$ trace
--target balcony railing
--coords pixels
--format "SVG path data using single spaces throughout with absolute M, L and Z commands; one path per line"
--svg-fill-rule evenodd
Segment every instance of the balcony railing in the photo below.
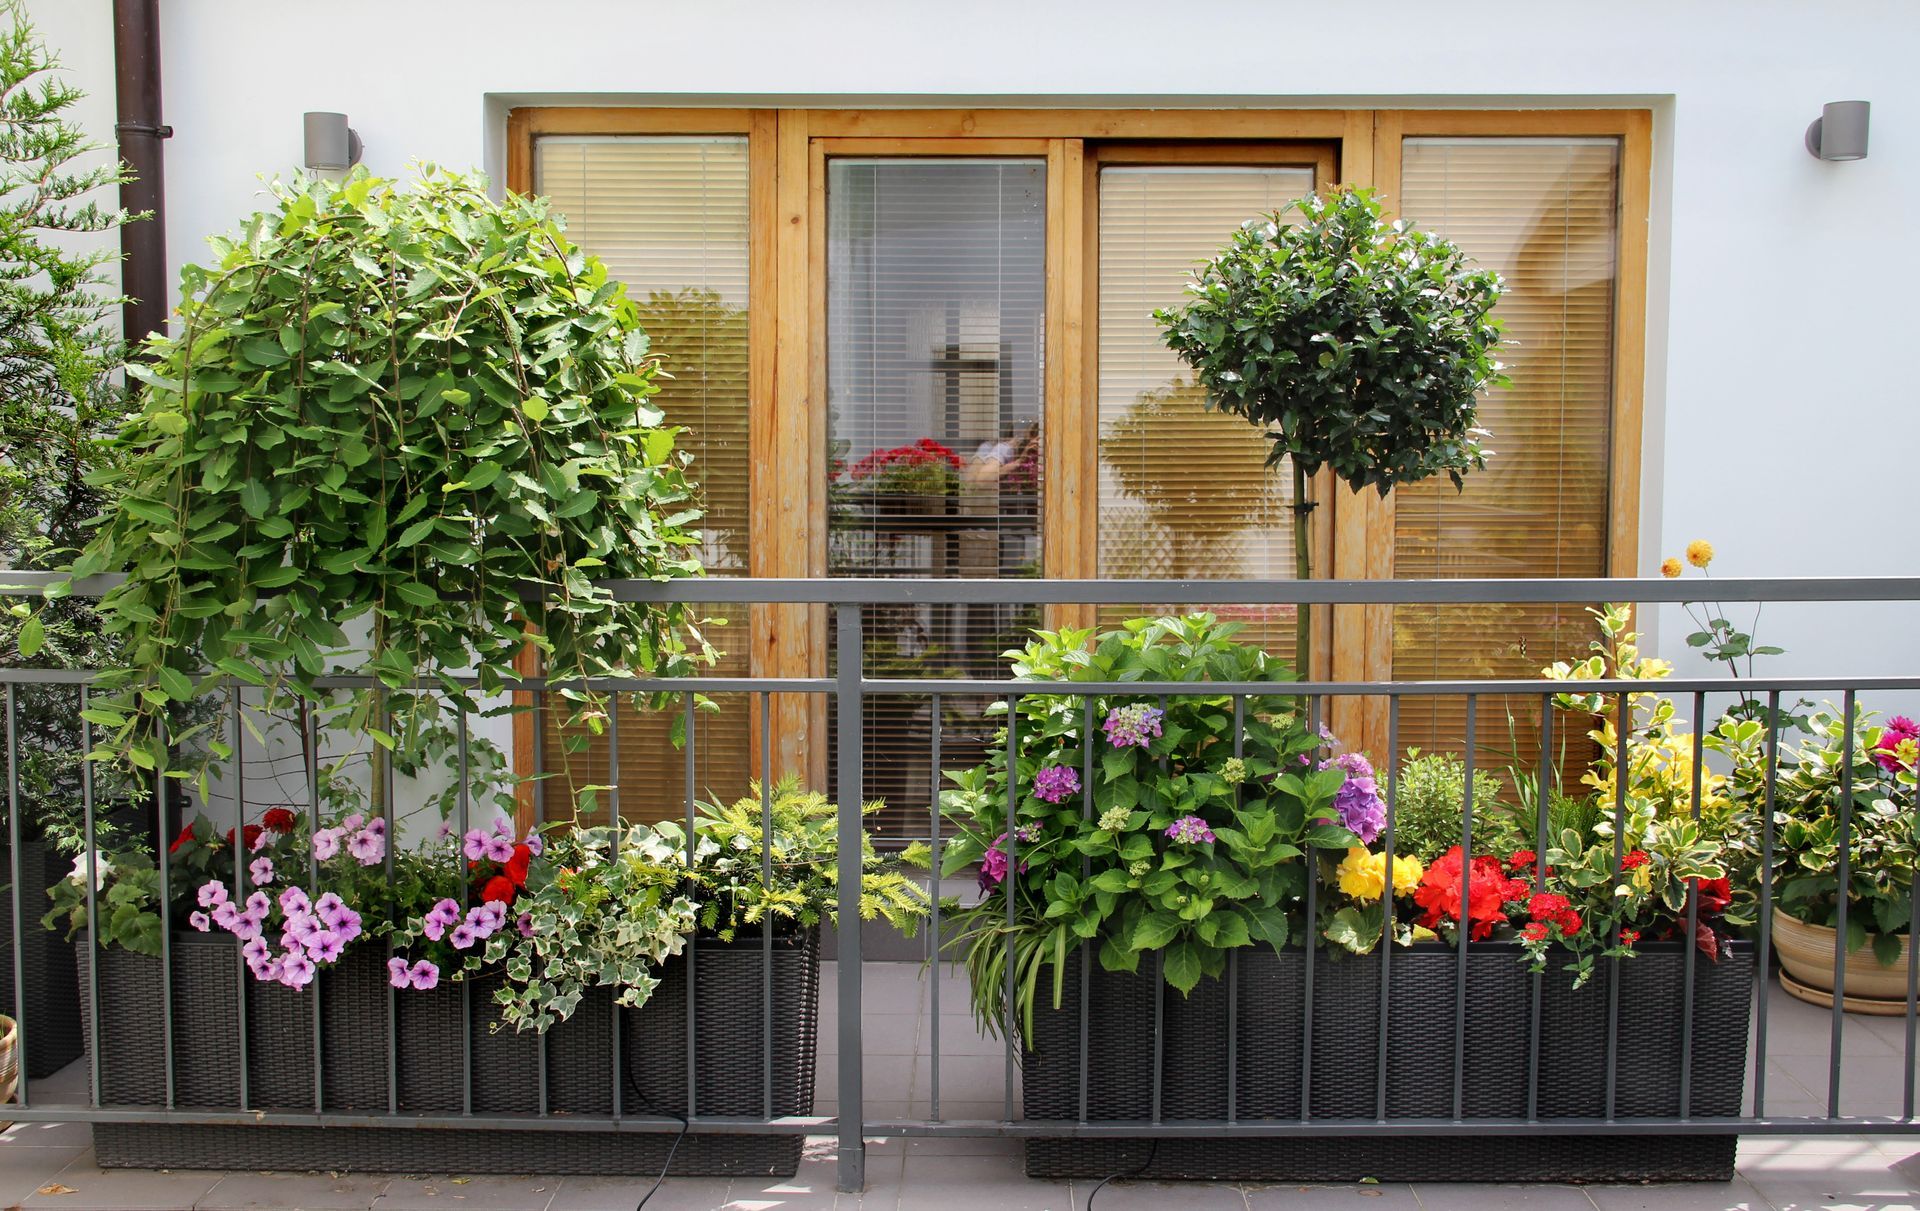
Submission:
M 1089 1065 L 1101 1062 L 1085 1030 L 1089 953 L 1082 947 L 1074 1114 L 1039 1119 L 1020 1114 L 1021 1042 L 1015 1029 L 1003 1030 L 996 1113 L 944 1114 L 938 971 L 932 977 L 931 1097 L 900 1114 L 870 1114 L 864 1097 L 862 1007 L 870 976 L 857 927 L 838 932 L 832 1115 L 789 1115 L 775 1112 L 775 942 L 763 929 L 757 1011 L 765 1034 L 760 1113 L 705 1114 L 693 1100 L 700 1070 L 717 1059 L 694 1044 L 701 945 L 691 946 L 685 991 L 686 1114 L 636 1111 L 619 1074 L 628 1070 L 623 1049 L 646 1045 L 622 1034 L 617 1013 L 609 1029 L 610 1113 L 566 1113 L 553 1108 L 545 1043 L 541 1045 L 537 1113 L 475 1112 L 473 1056 L 464 1051 L 459 1112 L 407 1112 L 398 1093 L 395 997 L 386 997 L 385 1108 L 342 1114 L 325 1096 L 323 1014 L 312 1014 L 312 1108 L 256 1107 L 247 1095 L 246 996 L 238 998 L 236 1097 L 231 1105 L 182 1105 L 175 972 L 152 1013 L 166 1059 L 165 1095 L 154 1104 L 120 1105 L 105 1097 L 98 953 L 81 971 L 89 1001 L 85 1097 L 43 1101 L 23 1072 L 11 1118 L 117 1124 L 418 1128 L 448 1130 L 675 1132 L 753 1135 L 838 1134 L 841 1188 L 864 1185 L 864 1141 L 872 1135 L 983 1135 L 1085 1139 L 1200 1139 L 1302 1136 L 1516 1136 L 1541 1133 L 1592 1134 L 1915 1133 L 1919 963 L 1911 965 L 1906 990 L 1901 1097 L 1873 1113 L 1842 1113 L 1844 1040 L 1867 1026 L 1845 1014 L 1845 952 L 1836 954 L 1824 1107 L 1776 1113 L 1768 1098 L 1772 882 L 1760 880 L 1760 910 L 1752 932 L 1757 979 L 1741 1112 L 1695 1115 L 1691 1099 L 1698 952 L 1684 945 L 1679 1096 L 1672 1113 L 1619 1113 L 1621 981 L 1608 981 L 1603 1112 L 1575 1117 L 1542 1118 L 1541 976 L 1532 978 L 1523 1110 L 1500 1114 L 1466 1114 L 1469 955 L 1479 946 L 1460 931 L 1450 1009 L 1436 1027 L 1449 1053 L 1452 1114 L 1405 1117 L 1390 1112 L 1389 1016 L 1393 944 L 1350 962 L 1376 964 L 1381 975 L 1372 1110 L 1330 1117 L 1315 1107 L 1314 982 L 1329 961 L 1310 945 L 1297 954 L 1305 990 L 1298 1030 L 1299 1108 L 1282 1113 L 1243 1114 L 1234 1092 L 1243 1043 L 1231 1023 L 1218 1043 L 1228 1076 L 1224 1115 L 1182 1119 L 1161 1113 L 1168 1052 L 1165 985 L 1153 1012 L 1151 1106 L 1145 1115 L 1106 1120 L 1089 1113 Z M 1698 814 L 1708 702 L 1741 695 L 1768 703 L 1762 870 L 1773 870 L 1777 846 L 1772 807 L 1781 743 L 1778 707 L 1800 695 L 1839 695 L 1847 720 L 1864 697 L 1920 694 L 1920 670 L 1885 675 L 1570 681 L 1072 682 L 871 678 L 863 670 L 863 620 L 868 607 L 925 604 L 1115 605 L 1179 601 L 1219 605 L 1314 605 L 1683 603 L 1703 595 L 1699 585 L 1665 580 L 1336 581 L 784 580 L 712 579 L 669 583 L 619 582 L 611 586 L 622 601 L 823 605 L 834 610 L 838 663 L 834 676 L 603 679 L 592 690 L 675 694 L 688 716 L 684 796 L 690 837 L 695 809 L 695 694 L 745 694 L 761 720 L 762 769 L 772 750 L 770 695 L 801 695 L 831 703 L 838 716 L 833 761 L 841 837 L 861 829 L 864 702 L 892 695 L 934 696 L 968 694 L 1014 702 L 1027 696 L 1202 696 L 1232 699 L 1237 733 L 1249 698 L 1302 700 L 1315 723 L 1328 703 L 1346 697 L 1385 700 L 1389 723 L 1382 773 L 1388 821 L 1383 837 L 1391 870 L 1401 704 L 1444 696 L 1466 701 L 1464 842 L 1472 846 L 1473 767 L 1481 698 L 1516 697 L 1538 704 L 1545 729 L 1537 761 L 1541 789 L 1552 780 L 1552 696 L 1596 694 L 1625 713 L 1629 696 L 1653 691 L 1692 703 L 1693 813 Z M 83 705 L 91 672 L 0 668 L 6 699 L 14 1005 L 23 1050 L 40 1028 L 29 1007 L 24 940 L 44 908 L 24 900 L 16 722 L 20 686 L 73 685 Z M 1836 610 L 1862 602 L 1920 603 L 1920 578 L 1714 580 L 1710 595 L 1719 602 L 1805 602 Z M 841 921 L 857 922 L 862 860 L 858 846 L 843 845 L 837 857 Z M 49 576 L 0 572 L 0 593 L 36 594 Z M 1839 806 L 1842 870 L 1850 854 L 1851 783 Z M 943 824 L 937 802 L 923 805 L 938 871 Z M 1086 748 L 1084 811 L 1097 816 L 1092 745 Z M 929 923 L 932 955 L 946 954 L 939 894 Z M 555 686 L 534 676 L 507 687 L 540 698 Z M 617 744 L 608 771 L 610 814 L 619 812 Z M 1019 862 L 1012 796 L 1007 804 L 1008 864 Z M 96 827 L 93 781 L 87 780 L 83 808 L 89 837 Z M 1318 879 L 1306 879 L 1304 918 L 1312 932 Z M 1013 1022 L 1014 963 L 1007 963 L 1004 1021 Z M 236 778 L 235 821 L 248 819 L 245 780 Z M 163 913 L 173 874 L 158 845 Z M 371 680 L 334 676 L 322 687 L 365 688 Z M 111 585 L 99 577 L 74 589 L 95 596 Z M 1616 810 L 1624 809 L 1627 778 L 1615 778 Z M 935 728 L 928 759 L 938 771 L 941 739 Z M 1237 967 L 1228 968 L 1227 997 L 1238 995 Z M 457 825 L 464 830 L 469 805 L 462 787 Z M 457 720 L 464 765 L 468 718 Z M 169 948 L 161 959 L 171 973 L 180 956 Z M 1920 934 L 1920 897 L 1908 929 Z M 1689 938 L 1698 902 L 1688 899 Z M 88 922 L 101 911 L 89 892 Z M 1391 936 L 1393 895 L 1384 897 Z M 1847 935 L 1844 899 L 1838 934 Z

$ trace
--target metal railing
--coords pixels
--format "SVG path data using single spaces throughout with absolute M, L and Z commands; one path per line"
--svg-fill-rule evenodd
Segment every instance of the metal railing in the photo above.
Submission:
M 1848 721 L 1861 695 L 1920 692 L 1920 675 L 1569 681 L 1046 682 L 1005 679 L 871 678 L 863 670 L 865 607 L 921 604 L 1126 605 L 1150 602 L 1324 606 L 1501 604 L 1686 603 L 1703 596 L 1699 585 L 1665 580 L 1263 581 L 803 580 L 706 579 L 663 583 L 624 581 L 609 585 L 621 601 L 828 606 L 836 611 L 837 668 L 831 677 L 725 677 L 604 679 L 589 683 L 597 691 L 677 694 L 686 714 L 684 794 L 690 845 L 695 824 L 695 694 L 728 693 L 757 698 L 762 768 L 771 769 L 772 694 L 831 700 L 837 712 L 835 764 L 840 836 L 855 836 L 862 825 L 864 706 L 869 699 L 902 694 L 932 696 L 937 721 L 940 695 L 978 695 L 1015 704 L 1022 697 L 1103 695 L 1232 698 L 1237 747 L 1248 699 L 1305 698 L 1316 722 L 1325 703 L 1350 696 L 1386 700 L 1388 715 L 1383 846 L 1391 870 L 1402 703 L 1465 699 L 1463 865 L 1473 847 L 1473 769 L 1481 698 L 1516 697 L 1538 703 L 1542 724 L 1538 771 L 1542 830 L 1553 767 L 1551 699 L 1560 694 L 1602 695 L 1626 719 L 1631 695 L 1656 690 L 1693 706 L 1691 809 L 1699 815 L 1707 699 L 1713 695 L 1763 696 L 1768 703 L 1762 871 L 1775 863 L 1773 801 L 1780 754 L 1779 709 L 1783 696 L 1840 692 Z M 1173 1120 L 1159 1114 L 1163 1056 L 1156 1012 L 1153 1113 L 1143 1119 L 1099 1121 L 1087 1117 L 1088 1046 L 1083 1013 L 1079 1047 L 1079 1115 L 1062 1119 L 1025 1119 L 1016 1114 L 1020 1060 L 1014 1030 L 1005 1030 L 1001 1115 L 954 1118 L 941 1115 L 941 1046 L 936 969 L 929 1114 L 869 1119 L 864 1097 L 861 930 L 847 927 L 838 934 L 836 1114 L 806 1117 L 774 1115 L 772 941 L 763 928 L 764 1114 L 702 1115 L 692 1101 L 701 1058 L 693 1042 L 698 946 L 689 949 L 686 1127 L 704 1133 L 837 1134 L 841 1188 L 863 1187 L 865 1140 L 871 1136 L 957 1135 L 1194 1138 L 1241 1136 L 1516 1134 L 1539 1132 L 1540 977 L 1535 976 L 1528 1043 L 1526 1113 L 1499 1119 L 1462 1115 L 1469 937 L 1459 930 L 1457 988 L 1451 1015 L 1453 1116 L 1411 1119 L 1388 1114 L 1388 973 L 1397 956 L 1387 941 L 1368 960 L 1381 970 L 1377 1102 L 1372 1117 L 1329 1119 L 1312 1111 L 1314 945 L 1305 947 L 1300 1114 L 1252 1119 L 1236 1114 L 1230 1085 L 1225 1119 Z M 1918 963 L 1910 968 L 1905 1009 L 1903 1095 L 1897 1112 L 1843 1115 L 1841 1102 L 1846 974 L 1844 949 L 1836 953 L 1825 1114 L 1769 1114 L 1767 1100 L 1771 923 L 1770 880 L 1763 880 L 1754 938 L 1758 953 L 1748 1114 L 1699 1118 L 1689 1112 L 1695 948 L 1686 946 L 1680 1113 L 1631 1119 L 1614 1115 L 1620 982 L 1609 981 L 1606 1114 L 1550 1120 L 1563 1133 L 1796 1133 L 1917 1132 L 1915 1084 Z M 12 1118 L 53 1120 L 660 1132 L 682 1129 L 679 1117 L 624 1111 L 619 1032 L 613 1029 L 613 1114 L 550 1114 L 543 1047 L 538 1115 L 476 1115 L 469 1098 L 461 1114 L 403 1114 L 392 1091 L 394 1011 L 388 992 L 389 1102 L 385 1115 L 329 1112 L 321 1096 L 319 1014 L 314 1029 L 315 1094 L 313 1111 L 260 1111 L 247 1105 L 243 1048 L 239 1105 L 220 1109 L 180 1108 L 173 1100 L 171 993 L 159 1008 L 169 1063 L 166 1105 L 128 1107 L 101 1104 L 100 1014 L 90 1019 L 89 1098 L 84 1104 L 35 1101 L 23 1070 Z M 23 1051 L 35 1024 L 27 1019 L 22 940 L 42 910 L 22 902 L 16 688 L 36 684 L 78 685 L 83 701 L 89 672 L 0 668 L 6 696 L 16 1017 Z M 1710 595 L 1719 602 L 1920 603 L 1920 577 L 1715 580 Z M 863 858 L 859 846 L 843 845 L 837 857 L 841 921 L 857 922 Z M 934 728 L 930 755 L 937 782 L 928 814 L 936 873 L 942 837 L 937 783 L 942 735 Z M 37 593 L 49 576 L 0 572 L 0 593 Z M 1842 875 L 1850 852 L 1851 778 L 1842 785 L 1839 817 Z M 771 877 L 771 779 L 762 779 L 762 864 Z M 610 820 L 619 819 L 620 745 L 609 746 Z M 1008 794 L 1008 867 L 1018 863 L 1014 794 Z M 532 676 L 504 687 L 542 698 L 550 682 Z M 1085 757 L 1083 811 L 1094 815 L 1091 745 Z M 943 953 L 937 872 L 930 953 Z M 1239 1043 L 1229 1011 L 1227 1073 L 1236 1073 Z M 317 682 L 333 689 L 371 686 L 369 679 L 334 677 Z M 113 581 L 97 577 L 74 586 L 77 593 L 98 595 Z M 1305 920 L 1315 920 L 1316 878 L 1306 879 Z M 96 811 L 89 777 L 83 807 L 90 836 Z M 1627 778 L 1615 778 L 1615 812 L 1624 810 Z M 1006 1021 L 1012 1021 L 1013 963 L 1007 964 Z M 1018 714 L 1010 710 L 1006 741 L 1011 764 Z M 463 710 L 458 721 L 463 771 L 469 723 Z M 171 874 L 161 845 L 162 912 Z M 1386 896 L 1384 939 L 1392 936 L 1393 896 Z M 1615 870 L 1623 855 L 1625 830 L 1616 829 Z M 1699 902 L 1690 895 L 1687 916 L 1690 938 Z M 1841 896 L 1838 933 L 1847 936 L 1846 902 Z M 89 876 L 88 921 L 98 919 Z M 1920 934 L 1920 896 L 1910 928 Z

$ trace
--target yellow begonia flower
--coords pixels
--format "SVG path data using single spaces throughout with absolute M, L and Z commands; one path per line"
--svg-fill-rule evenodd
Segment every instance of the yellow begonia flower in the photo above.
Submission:
M 1704 569 L 1709 565 L 1714 556 L 1714 548 L 1709 542 L 1700 538 L 1689 543 L 1686 549 L 1686 558 L 1694 567 Z
M 1386 884 L 1385 853 L 1371 853 L 1364 848 L 1351 847 L 1336 870 L 1341 891 L 1359 900 L 1377 900 L 1382 897 Z M 1393 865 L 1393 883 L 1396 894 L 1409 894 L 1424 875 L 1424 868 L 1417 858 L 1409 856 L 1396 856 Z
M 1677 578 L 1682 574 L 1683 566 L 1679 558 L 1667 557 L 1661 564 L 1659 569 L 1662 576 L 1668 578 Z

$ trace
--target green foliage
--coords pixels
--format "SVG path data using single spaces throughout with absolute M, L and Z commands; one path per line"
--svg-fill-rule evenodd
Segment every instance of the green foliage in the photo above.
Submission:
M 154 724 L 168 705 L 192 700 L 227 678 L 258 688 L 268 713 L 300 708 L 383 749 L 413 754 L 447 698 L 468 701 L 449 673 L 472 668 L 483 693 L 495 693 L 530 640 L 554 679 L 684 672 L 690 661 L 680 608 L 617 602 L 595 579 L 694 576 L 698 507 L 671 429 L 653 405 L 655 367 L 633 303 L 601 262 L 571 245 L 538 199 L 490 200 L 480 180 L 427 168 L 411 190 L 365 174 L 272 186 L 272 207 L 248 219 L 238 239 L 213 239 L 216 264 L 185 268 L 177 337 L 153 340 L 131 373 L 143 383 L 142 410 L 119 439 L 121 467 L 93 478 L 117 497 L 74 573 L 125 571 L 129 579 L 101 602 L 108 632 L 124 640 L 131 662 L 89 717 L 106 733 L 100 754 L 189 777 L 206 772 L 174 768 Z M 326 673 L 371 675 L 381 688 L 338 695 L 313 684 Z M 605 716 L 593 697 L 570 690 L 590 728 Z M 437 685 L 446 695 L 408 692 L 418 681 Z M 210 760 L 225 759 L 226 745 L 209 741 Z
M 71 120 L 70 110 L 84 95 L 55 76 L 58 65 L 15 0 L 0 0 L 0 452 L 0 568 L 55 569 L 85 542 L 105 498 L 83 478 L 105 462 L 104 443 L 126 414 L 126 396 L 109 378 L 121 355 L 109 312 L 116 303 L 102 272 L 118 255 L 104 239 L 131 216 L 97 199 L 126 178 L 117 161 L 82 165 L 102 148 Z M 69 853 L 80 847 L 80 734 L 76 693 L 71 687 L 21 686 L 17 692 L 18 786 L 25 834 L 43 833 Z M 91 602 L 68 598 L 36 611 L 20 603 L 0 611 L 0 666 L 78 669 L 111 663 L 115 655 Z M 133 788 L 108 778 L 95 788 L 102 804 L 125 799 Z
M 973 977 L 975 1015 L 987 1029 L 1003 1028 L 1000 983 L 1008 934 L 1006 895 L 1014 896 L 1013 940 L 1020 965 L 1017 1013 L 1030 1022 L 1040 970 L 1052 965 L 1054 1004 L 1060 999 L 1067 950 L 1088 942 L 1108 970 L 1135 970 L 1146 952 L 1164 950 L 1164 978 L 1183 993 L 1224 970 L 1228 950 L 1260 944 L 1282 947 L 1299 929 L 1297 901 L 1308 877 L 1303 855 L 1309 845 L 1343 849 L 1357 838 L 1329 820 L 1344 771 L 1315 769 L 1311 754 L 1324 742 L 1301 720 L 1299 701 L 1276 694 L 1245 699 L 1240 755 L 1235 757 L 1233 700 L 1224 695 L 1168 696 L 1158 730 L 1144 746 L 1116 742 L 1103 724 L 1115 710 L 1161 710 L 1151 684 L 1208 681 L 1285 682 L 1292 672 L 1256 648 L 1232 641 L 1239 625 L 1200 614 L 1128 621 L 1121 630 L 1095 636 L 1091 630 L 1042 631 L 1023 649 L 1007 653 L 1017 679 L 1142 683 L 1140 694 L 1082 698 L 1034 693 L 1017 699 L 1012 804 L 1017 868 L 998 881 L 984 875 L 985 900 L 956 914 L 956 933 Z M 941 855 L 944 875 L 1005 855 L 1010 792 L 1004 735 L 982 765 L 948 773 L 942 807 L 955 832 Z M 1091 762 L 1091 783 L 1053 803 L 1036 794 L 1036 776 L 1052 766 L 1082 771 Z M 1166 835 L 1173 822 L 1189 815 L 1204 821 L 1215 839 L 1183 843 Z
M 1466 777 L 1464 763 L 1457 757 L 1441 753 L 1422 755 L 1417 748 L 1409 750 L 1399 771 L 1394 816 L 1394 846 L 1396 854 L 1409 854 L 1427 863 L 1461 842 Z M 1474 774 L 1474 824 L 1473 853 L 1508 854 L 1518 847 L 1519 833 L 1512 814 L 1502 802 L 1502 787 L 1499 778 L 1487 770 L 1477 768 Z
M 730 942 L 745 927 L 755 932 L 770 915 L 778 932 L 812 928 L 824 918 L 837 924 L 839 828 L 837 805 L 822 794 L 806 790 L 789 774 L 773 786 L 765 804 L 771 833 L 763 829 L 762 785 L 754 782 L 748 795 L 728 806 L 702 802 L 697 808 L 694 876 L 701 902 L 700 926 Z M 863 829 L 860 839 L 863 865 L 858 911 L 862 920 L 884 919 L 911 937 L 927 910 L 928 896 L 922 885 L 901 871 L 896 860 L 882 859 Z M 684 845 L 684 829 L 672 822 L 662 822 L 655 829 L 670 844 Z M 922 850 L 908 850 L 901 859 L 925 864 Z M 863 815 L 878 813 L 885 805 L 876 801 L 863 806 Z M 772 878 L 763 866 L 763 847 Z
M 1497 274 L 1470 269 L 1457 246 L 1402 222 L 1384 223 L 1378 202 L 1364 190 L 1344 190 L 1329 197 L 1309 196 L 1237 230 L 1221 253 L 1197 272 L 1184 305 L 1155 312 L 1168 344 L 1196 373 L 1214 406 L 1261 427 L 1272 442 L 1270 462 L 1289 456 L 1308 477 L 1327 465 L 1356 491 L 1371 485 L 1383 495 L 1393 487 L 1445 473 L 1458 485 L 1465 472 L 1484 466 L 1483 433 L 1475 427 L 1475 396 L 1504 381 L 1495 358 L 1501 335 L 1490 314 L 1503 289 Z M 1303 221 L 1287 225 L 1282 216 L 1295 209 Z

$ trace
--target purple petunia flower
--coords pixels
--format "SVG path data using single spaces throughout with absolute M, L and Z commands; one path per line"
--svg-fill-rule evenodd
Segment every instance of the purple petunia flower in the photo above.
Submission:
M 228 893 L 224 884 L 216 880 L 210 880 L 198 889 L 197 900 L 200 908 L 211 909 L 228 901 Z
M 304 987 L 313 980 L 316 969 L 314 963 L 301 951 L 290 951 L 279 959 L 279 982 L 286 987 L 297 989 Z
M 247 941 L 242 948 L 243 957 L 252 965 L 267 961 L 271 956 L 271 949 L 263 938 L 256 937 Z
M 496 922 L 492 912 L 484 906 L 477 906 L 468 912 L 462 926 L 470 931 L 476 940 L 484 940 L 492 935 L 496 930 Z
M 359 829 L 365 821 L 363 814 L 357 812 L 351 814 L 342 820 L 338 826 L 342 833 L 350 832 Z
M 256 886 L 263 887 L 272 883 L 275 877 L 275 869 L 271 857 L 262 856 L 253 860 L 248 867 L 249 877 Z
M 1055 765 L 1042 768 L 1035 776 L 1035 795 L 1044 801 L 1056 804 L 1062 802 L 1080 790 L 1079 774 L 1071 766 Z
M 1203 818 L 1195 815 L 1188 815 L 1175 820 L 1165 831 L 1165 835 L 1176 843 L 1185 844 L 1215 843 L 1216 835 Z
M 206 912 L 197 910 L 190 913 L 188 919 L 190 926 L 198 932 L 208 932 L 211 927 L 211 921 Z
M 417 990 L 430 990 L 438 985 L 441 970 L 430 961 L 421 960 L 414 963 L 408 972 L 408 980 L 411 987 Z
M 376 817 L 367 823 L 365 830 L 384 839 L 388 832 L 388 823 L 384 817 Z
M 249 959 L 248 968 L 257 980 L 270 983 L 279 982 L 281 974 L 281 960 L 270 956 L 256 961 Z
M 271 912 L 272 902 L 265 892 L 256 890 L 249 895 L 245 903 L 247 914 L 264 919 Z
M 478 935 L 470 924 L 463 922 L 451 931 L 450 938 L 451 944 L 457 949 L 470 949 L 478 939 Z
M 254 836 L 251 844 L 247 846 L 249 852 L 258 853 L 272 844 L 276 834 L 262 827 Z
M 278 902 L 283 912 L 289 914 L 310 912 L 313 906 L 305 890 L 296 885 L 289 885 L 279 893 Z
M 1112 748 L 1138 747 L 1148 748 L 1153 738 L 1161 736 L 1164 712 L 1158 708 L 1137 704 L 1112 709 L 1102 726 Z
M 486 859 L 498 863 L 505 863 L 513 857 L 514 843 L 511 837 L 494 835 L 486 838 L 483 845 L 483 854 Z
M 526 836 L 525 842 L 532 857 L 541 857 L 544 852 L 544 836 L 537 830 L 530 830 Z
M 462 853 L 468 861 L 478 861 L 485 857 L 487 836 L 481 829 L 469 829 L 462 837 Z
M 339 829 L 324 829 L 313 833 L 312 850 L 314 858 L 319 861 L 327 861 L 337 856 L 340 851 L 343 832 Z
M 496 816 L 492 822 L 491 828 L 493 835 L 501 837 L 511 842 L 513 833 L 512 821 L 504 816 Z
M 335 932 L 323 929 L 316 932 L 305 943 L 306 954 L 316 963 L 331 963 L 339 958 L 346 944 L 344 940 Z
M 408 988 L 408 962 L 404 957 L 395 956 L 388 959 L 387 964 L 390 986 L 397 988 Z
M 533 920 L 530 913 L 524 912 L 518 916 L 515 923 L 518 931 L 524 938 L 531 938 L 534 934 Z
M 285 921 L 283 937 L 293 939 L 293 943 L 303 946 L 322 930 L 321 924 L 310 914 L 302 912 L 289 913 Z
M 337 919 L 330 928 L 342 938 L 344 942 L 351 942 L 362 933 L 362 920 L 359 914 L 351 909 L 342 909 Z
M 348 851 L 362 866 L 372 866 L 378 864 L 384 857 L 386 850 L 385 838 L 379 834 L 367 829 L 354 834 L 347 844 Z
M 212 922 L 224 930 L 232 931 L 241 915 L 240 911 L 232 901 L 223 901 L 213 907 L 211 918 Z
M 329 892 L 323 894 L 308 906 L 309 910 L 330 928 L 335 928 L 345 907 L 344 901 L 335 893 Z

